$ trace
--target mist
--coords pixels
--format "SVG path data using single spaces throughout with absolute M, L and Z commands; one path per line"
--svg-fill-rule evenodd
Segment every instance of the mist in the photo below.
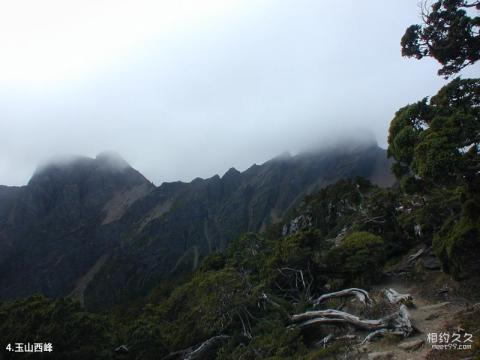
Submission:
M 0 7 L 0 43 L 6 50 L 1 61 L 0 80 L 0 184 L 19 185 L 26 184 L 37 166 L 54 157 L 71 154 L 93 157 L 105 150 L 116 150 L 135 168 L 156 184 L 176 180 L 189 181 L 196 177 L 207 177 L 223 173 L 232 166 L 242 170 L 254 163 L 261 163 L 287 150 L 293 153 L 330 144 L 337 139 L 373 139 L 385 148 L 389 122 L 400 107 L 434 94 L 446 80 L 435 76 L 438 66 L 433 60 L 414 61 L 400 56 L 400 39 L 408 25 L 420 22 L 417 0 L 374 1 L 362 2 L 350 0 L 338 2 L 312 0 L 286 1 L 206 1 L 201 7 L 193 1 L 174 2 L 128 1 L 120 5 L 109 0 L 92 7 L 76 1 L 77 11 L 73 12 L 57 1 L 46 1 L 39 10 L 34 6 L 25 9 L 4 3 Z M 467 71 L 478 72 L 478 67 Z

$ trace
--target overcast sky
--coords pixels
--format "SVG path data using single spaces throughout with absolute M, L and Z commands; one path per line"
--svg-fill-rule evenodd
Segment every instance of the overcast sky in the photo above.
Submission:
M 260 163 L 285 150 L 295 152 L 308 146 L 330 141 L 340 134 L 370 130 L 385 148 L 389 122 L 398 108 L 436 92 L 445 81 L 436 75 L 438 67 L 434 61 L 405 59 L 400 56 L 400 38 L 408 25 L 419 22 L 418 0 L 345 0 L 339 1 L 313 0 L 127 0 L 19 0 L 0 2 L 0 184 L 21 185 L 27 182 L 37 165 L 54 156 L 68 154 L 93 156 L 104 150 L 116 150 L 131 164 L 156 184 L 166 181 L 183 180 L 222 174 L 232 165 L 241 170 L 254 163 Z

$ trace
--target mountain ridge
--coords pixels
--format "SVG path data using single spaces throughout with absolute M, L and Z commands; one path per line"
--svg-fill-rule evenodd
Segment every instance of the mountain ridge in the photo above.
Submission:
M 0 187 L 0 198 L 9 199 L 0 208 L 0 246 L 4 255 L 0 259 L 0 299 L 8 299 L 40 292 L 53 297 L 71 294 L 94 308 L 123 300 L 171 274 L 193 270 L 201 258 L 215 251 L 225 249 L 229 241 L 247 231 L 263 231 L 268 225 L 277 221 L 305 195 L 345 177 L 363 176 L 381 185 L 391 185 L 393 181 L 385 151 L 374 144 L 345 150 L 338 149 L 287 156 L 278 156 L 260 165 L 255 164 L 242 172 L 230 167 L 222 176 L 216 175 L 206 179 L 197 178 L 189 182 L 165 182 L 156 187 L 115 153 L 100 154 L 95 158 L 78 157 L 73 163 L 50 164 L 37 171 L 26 186 L 17 188 Z

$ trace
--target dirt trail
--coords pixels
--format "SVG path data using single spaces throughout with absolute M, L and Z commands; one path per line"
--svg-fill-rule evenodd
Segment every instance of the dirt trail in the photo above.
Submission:
M 366 358 L 373 353 L 388 353 L 377 359 L 394 359 L 398 360 L 417 359 L 425 359 L 425 356 L 432 350 L 432 345 L 427 338 L 427 334 L 432 333 L 440 333 L 444 330 L 446 322 L 455 320 L 455 314 L 464 308 L 465 304 L 463 299 L 451 297 L 446 293 L 444 297 L 438 295 L 434 296 L 425 295 L 425 286 L 419 285 L 418 282 L 411 282 L 399 280 L 393 280 L 389 282 L 377 287 L 373 290 L 380 291 L 386 288 L 392 288 L 401 293 L 408 293 L 412 295 L 415 307 L 409 309 L 413 325 L 420 331 L 399 342 L 391 342 L 384 340 L 373 342 L 365 346 L 362 350 L 366 351 Z M 418 340 L 424 340 L 420 348 L 411 350 L 405 350 L 398 346 L 403 343 L 407 343 Z M 458 350 L 458 356 L 451 359 L 462 359 L 462 351 Z

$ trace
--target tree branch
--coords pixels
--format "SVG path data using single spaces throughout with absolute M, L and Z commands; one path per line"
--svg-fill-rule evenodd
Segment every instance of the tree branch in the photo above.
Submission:
M 210 338 L 198 345 L 171 353 L 164 357 L 162 360 L 204 360 L 211 359 L 211 353 L 222 343 L 226 341 L 230 337 L 227 335 L 219 335 Z
M 366 306 L 371 305 L 373 301 L 370 297 L 367 291 L 357 288 L 350 288 L 336 292 L 325 294 L 316 299 L 313 303 L 314 306 L 318 306 L 321 303 L 331 298 L 354 296 L 362 303 Z

